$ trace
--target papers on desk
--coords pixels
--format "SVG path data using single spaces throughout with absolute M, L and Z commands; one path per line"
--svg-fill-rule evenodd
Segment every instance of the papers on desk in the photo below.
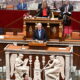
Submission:
M 66 48 L 59 48 L 59 50 L 66 50 Z
M 52 18 L 49 20 L 58 20 L 58 18 Z
M 0 39 L 4 39 L 4 35 L 0 35 Z
M 43 43 L 43 41 L 39 40 L 34 40 L 34 42 L 41 43 Z

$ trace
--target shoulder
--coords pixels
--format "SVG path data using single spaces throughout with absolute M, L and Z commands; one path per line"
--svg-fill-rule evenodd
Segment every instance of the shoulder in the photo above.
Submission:
M 16 5 L 19 6 L 21 4 L 19 3 Z
M 37 29 L 35 30 L 33 31 L 36 32 L 39 30 Z
M 72 7 L 74 6 L 72 4 L 68 4 Z
M 45 29 L 42 29 L 43 32 L 45 32 Z
M 62 7 L 65 7 L 67 5 L 63 4 Z
M 24 3 L 24 5 L 27 5 L 27 3 Z

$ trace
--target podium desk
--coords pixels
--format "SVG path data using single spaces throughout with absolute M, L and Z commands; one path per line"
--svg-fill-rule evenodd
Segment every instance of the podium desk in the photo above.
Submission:
M 26 30 L 26 38 L 32 38 L 33 32 L 36 28 L 35 24 L 36 26 L 36 23 L 42 23 L 43 26 L 46 31 L 49 38 L 50 39 L 54 39 L 58 38 L 56 39 L 62 38 L 63 30 L 63 21 L 61 20 L 55 19 L 55 18 L 52 20 L 48 18 L 24 18 L 24 24 L 26 27 L 25 26 Z
M 36 49 L 32 49 L 34 48 L 30 49 L 29 46 L 17 46 L 10 44 L 8 44 L 4 49 L 5 53 L 6 67 L 6 80 L 8 80 L 12 79 L 10 75 L 10 71 L 11 67 L 9 66 L 11 66 L 10 61 L 13 55 L 13 58 L 16 54 L 18 56 L 20 53 L 26 56 L 24 57 L 29 59 L 31 55 L 32 59 L 32 63 L 31 67 L 32 65 L 31 71 L 33 71 L 29 74 L 32 74 L 28 76 L 31 77 L 33 80 L 34 72 L 33 74 L 34 67 L 34 63 L 36 59 L 34 58 L 38 57 L 39 58 L 39 62 L 41 67 L 40 66 L 41 70 L 43 67 L 42 60 L 43 62 L 43 57 L 45 57 L 45 63 L 47 63 L 49 59 L 50 54 L 51 55 L 58 56 L 62 56 L 64 60 L 65 65 L 64 63 L 65 67 L 64 66 L 65 74 L 65 80 L 69 80 L 70 78 L 70 73 L 71 75 L 70 71 L 72 64 L 71 65 L 72 60 L 71 62 L 72 58 L 71 57 L 73 50 L 72 52 L 72 47 L 67 47 L 69 46 L 65 47 L 48 47 L 44 50 L 43 48 L 42 50 Z M 40 73 L 43 77 L 42 73 L 44 72 Z M 42 77 L 40 78 L 43 80 L 44 80 Z M 28 66 L 30 66 L 29 63 Z

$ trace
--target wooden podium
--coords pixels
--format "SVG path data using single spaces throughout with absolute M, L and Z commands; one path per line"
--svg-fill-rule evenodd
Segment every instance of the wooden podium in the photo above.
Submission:
M 26 38 L 32 38 L 33 34 L 33 32 L 36 28 L 36 23 L 42 23 L 43 27 L 46 31 L 49 39 L 61 39 L 62 38 L 63 30 L 63 21 L 61 20 L 56 19 L 54 18 L 55 19 L 43 18 L 37 18 L 31 17 L 33 18 L 26 18 L 24 19 L 24 23 L 26 30 Z
M 39 41 L 35 42 L 37 41 L 33 41 L 28 43 L 30 50 L 31 48 L 36 49 L 40 49 L 38 50 L 42 49 L 46 49 L 47 47 L 47 42 L 41 42 Z

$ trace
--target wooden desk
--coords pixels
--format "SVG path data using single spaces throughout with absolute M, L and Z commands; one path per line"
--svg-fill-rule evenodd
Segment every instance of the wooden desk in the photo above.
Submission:
M 35 26 L 36 23 L 42 23 L 43 25 L 43 26 L 47 32 L 48 34 L 49 39 L 53 39 L 58 38 L 56 39 L 62 38 L 63 29 L 63 25 L 62 22 L 64 21 L 60 20 L 55 19 L 57 20 L 52 20 L 48 18 L 25 18 L 24 21 L 24 25 L 26 25 L 26 37 L 29 38 L 27 37 L 31 38 L 33 34 L 33 30 L 34 31 L 36 27 Z

